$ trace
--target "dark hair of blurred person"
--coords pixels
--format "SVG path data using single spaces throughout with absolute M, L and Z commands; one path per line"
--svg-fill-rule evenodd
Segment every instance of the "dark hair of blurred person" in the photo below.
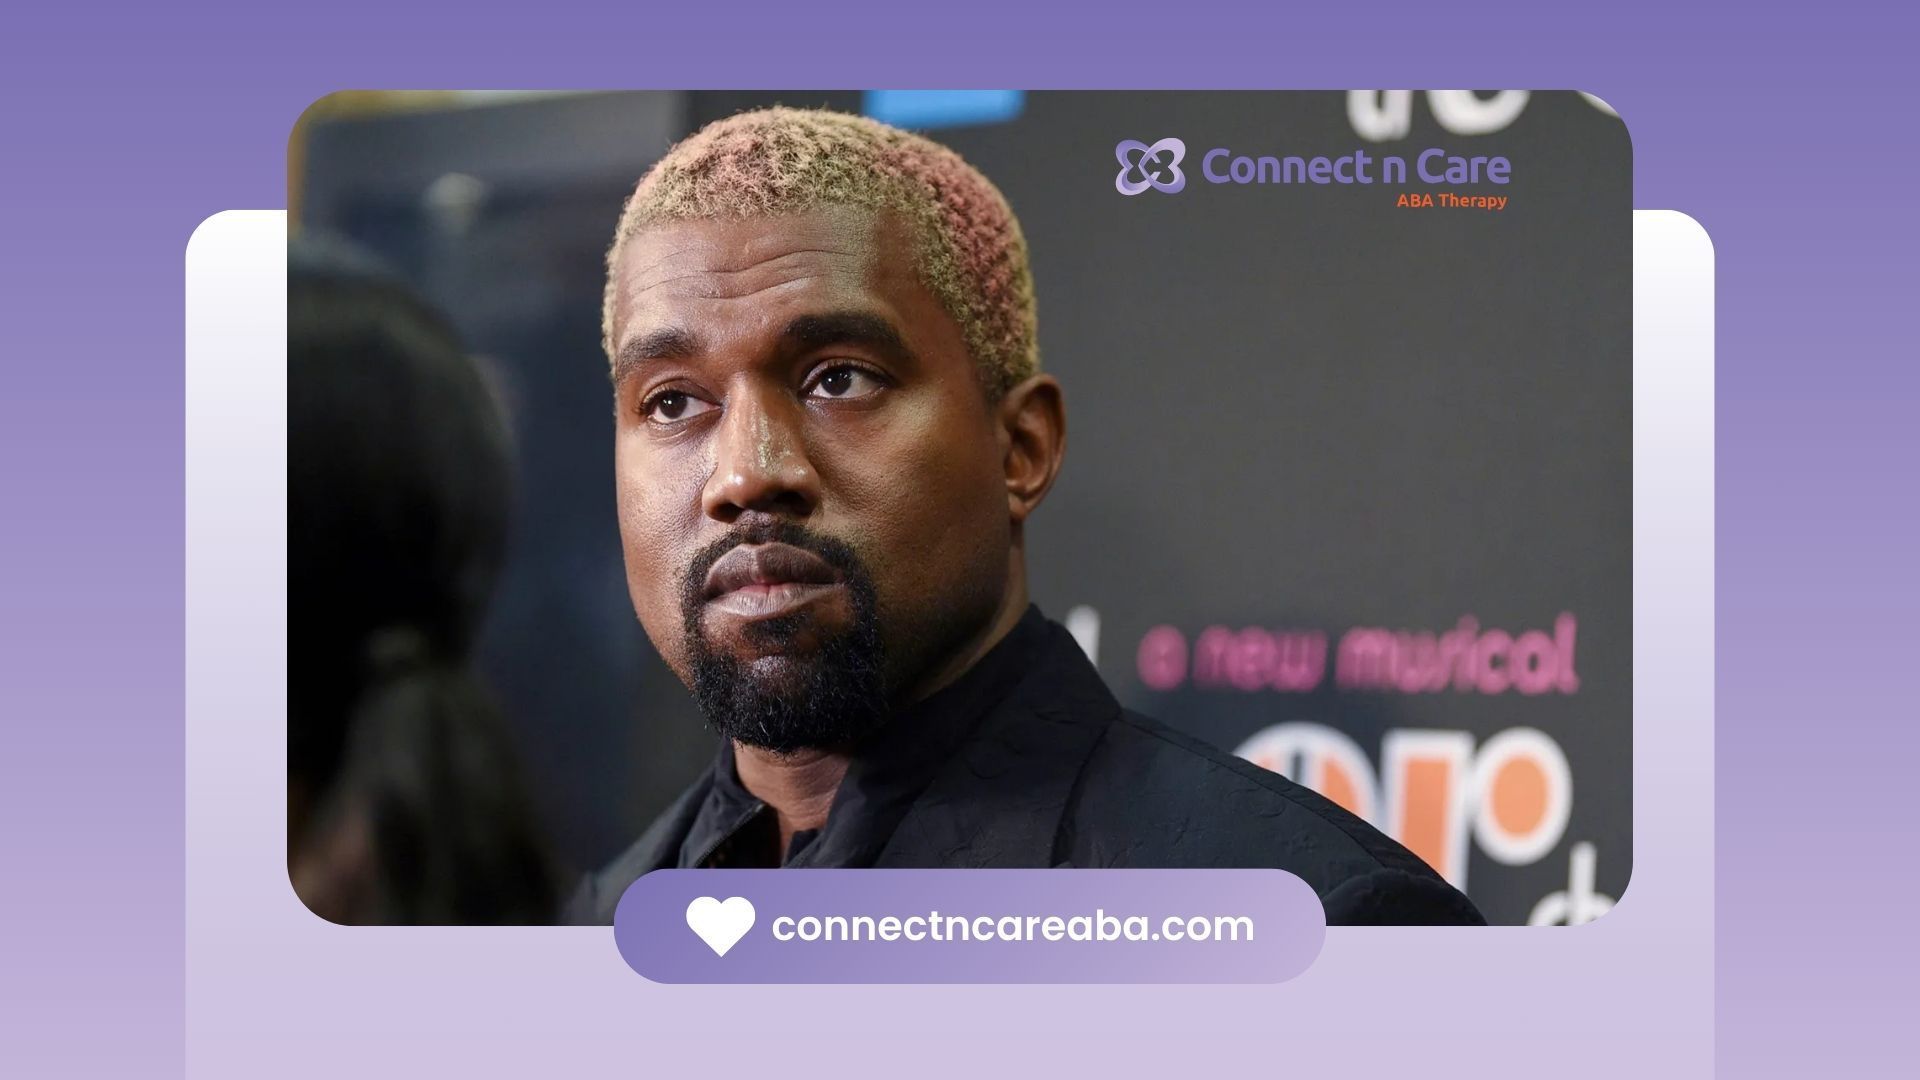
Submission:
M 343 246 L 296 240 L 289 260 L 289 870 L 296 892 L 314 912 L 336 923 L 546 923 L 554 916 L 556 877 L 501 716 L 469 667 L 470 649 L 503 556 L 511 497 L 511 447 L 506 423 L 492 386 L 442 317 L 374 264 Z

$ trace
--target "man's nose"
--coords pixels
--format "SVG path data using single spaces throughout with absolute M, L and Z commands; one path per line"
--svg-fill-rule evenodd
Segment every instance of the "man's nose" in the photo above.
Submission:
M 801 425 L 803 405 L 783 394 L 762 388 L 738 388 L 728 396 L 714 444 L 714 467 L 702 494 L 702 510 L 708 517 L 729 525 L 749 511 L 776 514 L 793 520 L 811 515 L 819 499 L 818 477 L 808 457 Z

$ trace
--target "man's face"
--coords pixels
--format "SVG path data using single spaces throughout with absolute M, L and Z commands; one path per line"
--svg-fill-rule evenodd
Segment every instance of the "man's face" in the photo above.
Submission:
M 828 207 L 801 214 L 741 221 L 687 221 L 655 226 L 630 239 L 613 269 L 618 512 L 631 598 L 648 635 L 724 735 L 779 751 L 855 740 L 990 622 L 1008 586 L 1012 526 L 1003 464 L 1007 445 L 957 325 L 915 275 L 912 235 L 894 220 L 850 208 Z

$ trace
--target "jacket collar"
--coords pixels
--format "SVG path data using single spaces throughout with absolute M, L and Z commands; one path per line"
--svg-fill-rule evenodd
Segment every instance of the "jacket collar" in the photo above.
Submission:
M 981 721 L 911 807 L 874 864 L 881 867 L 1019 868 L 1063 865 L 1062 827 L 1084 764 L 1121 709 L 1073 637 L 1059 624 L 1044 620 L 1038 658 L 1018 685 Z

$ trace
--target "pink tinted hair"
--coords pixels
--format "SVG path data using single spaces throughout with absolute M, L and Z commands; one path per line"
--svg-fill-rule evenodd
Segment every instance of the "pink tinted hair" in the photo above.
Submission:
M 832 111 L 777 107 L 742 113 L 714 122 L 674 146 L 642 179 L 624 209 L 608 259 L 609 276 L 603 308 L 603 343 L 611 358 L 615 271 L 626 241 L 653 224 L 691 219 L 772 217 L 834 204 L 899 216 L 913 229 L 918 242 L 916 269 L 929 290 L 956 321 L 989 393 L 994 397 L 1038 370 L 1035 301 L 1026 245 L 1017 219 L 997 188 L 952 150 L 925 138 L 866 118 Z

